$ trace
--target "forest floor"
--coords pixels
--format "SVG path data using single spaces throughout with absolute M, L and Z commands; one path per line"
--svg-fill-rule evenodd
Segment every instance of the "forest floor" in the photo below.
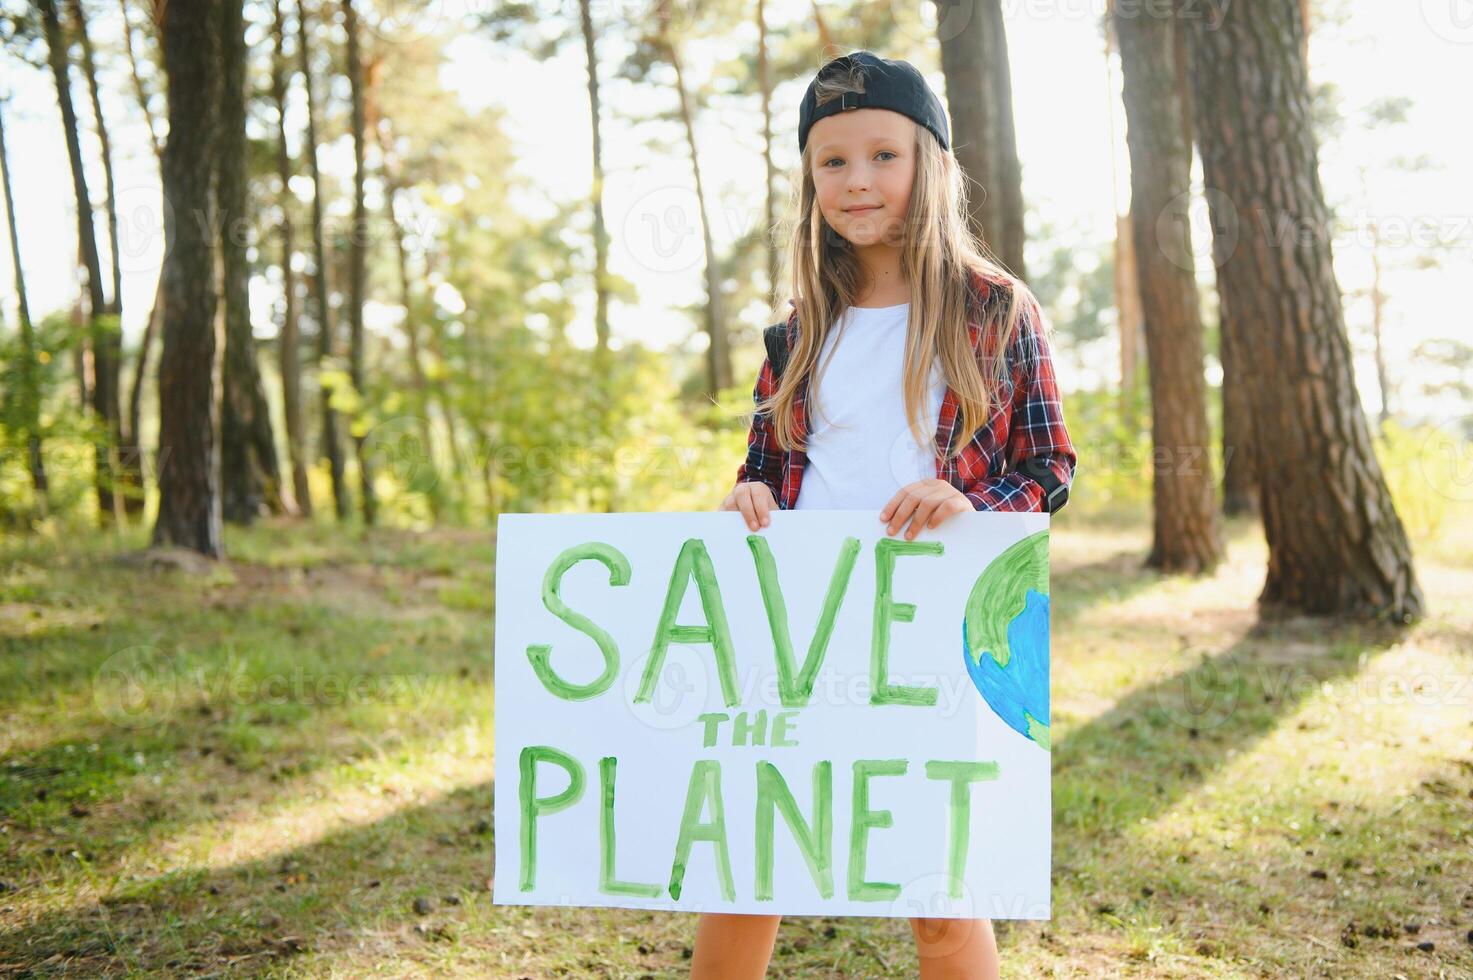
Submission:
M 231 562 L 214 570 L 126 561 L 144 535 L 75 537 L 63 546 L 4 543 L 0 555 L 0 975 L 678 977 L 688 970 L 695 915 L 605 909 L 496 906 L 491 903 L 493 534 L 488 531 L 350 533 L 271 522 L 226 533 Z M 1053 920 L 996 922 L 1005 977 L 1473 977 L 1473 520 L 1460 513 L 1435 539 L 1413 543 L 1430 615 L 1405 631 L 1303 619 L 1258 625 L 1254 607 L 1267 555 L 1256 521 L 1231 523 L 1229 559 L 1207 579 L 1165 578 L 1139 567 L 1150 540 L 1148 522 L 1073 519 L 1065 512 L 1053 528 Z M 784 920 L 770 976 L 802 978 L 915 977 L 915 951 L 905 919 L 809 917 Z

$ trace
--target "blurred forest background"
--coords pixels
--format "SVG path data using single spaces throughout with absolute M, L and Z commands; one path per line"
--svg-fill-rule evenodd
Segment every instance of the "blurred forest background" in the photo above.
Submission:
M 179 47 L 191 100 L 171 99 L 160 2 L 5 3 L 3 114 L 8 135 L 10 218 L 0 513 L 10 531 L 155 523 L 160 473 L 204 480 L 198 454 L 219 451 L 217 485 L 180 491 L 207 515 L 217 498 L 224 521 L 245 524 L 264 514 L 414 527 L 489 524 L 500 510 L 709 509 L 726 492 L 739 457 L 765 317 L 787 297 L 768 234 L 789 193 L 796 97 L 822 57 L 864 44 L 932 71 L 939 90 L 972 87 L 955 116 L 979 230 L 1041 296 L 1054 326 L 1070 425 L 1083 456 L 1069 515 L 1141 509 L 1152 502 L 1152 385 L 1145 322 L 1162 322 L 1156 399 L 1201 402 L 1210 432 L 1156 433 L 1160 446 L 1201 444 L 1220 503 L 1230 515 L 1257 509 L 1251 433 L 1220 335 L 1210 209 L 1184 98 L 1173 167 L 1190 166 L 1191 185 L 1152 206 L 1188 232 L 1179 243 L 1198 292 L 1147 318 L 1151 263 L 1136 261 L 1125 133 L 1133 52 L 1142 66 L 1158 56 L 1130 16 L 1122 44 L 1108 18 L 1097 19 L 1098 76 L 1059 76 L 1108 118 L 1113 142 L 1084 158 L 1109 165 L 1114 228 L 1070 219 L 1050 188 L 1022 180 L 1006 59 L 981 59 L 976 39 L 1001 35 L 984 4 L 963 6 L 965 31 L 909 5 L 655 4 L 642 12 L 528 4 L 248 2 Z M 1321 255 L 1335 239 L 1338 281 L 1356 377 L 1331 397 L 1360 399 L 1402 516 L 1423 534 L 1437 530 L 1449 495 L 1427 481 L 1414 457 L 1455 452 L 1473 408 L 1473 359 L 1463 314 L 1448 309 L 1441 325 L 1405 330 L 1416 296 L 1467 267 L 1468 227 L 1402 207 L 1448 165 L 1417 135 L 1415 98 L 1400 90 L 1352 103 L 1336 78 L 1309 75 L 1314 139 L 1326 159 L 1354 152 L 1356 182 L 1327 185 Z M 1346 2 L 1303 3 L 1303 59 L 1319 44 L 1368 50 Z M 553 60 L 585 89 L 584 105 L 551 103 L 512 68 L 478 67 L 495 58 Z M 548 159 L 549 150 L 587 164 L 583 193 L 556 198 L 517 158 Z M 209 554 L 223 548 L 208 516 L 178 539 Z M 738 186 L 715 180 L 740 144 L 753 164 Z M 532 107 L 543 128 L 510 125 L 510 106 Z M 191 281 L 169 303 L 170 262 Z M 177 170 L 170 178 L 168 139 L 179 123 Z M 170 335 L 179 336 L 179 366 L 169 368 Z M 213 356 L 221 362 L 214 387 L 203 384 Z M 1146 186 L 1172 186 L 1140 166 Z M 1180 388 L 1183 369 L 1204 379 Z M 1186 79 L 1185 36 L 1176 69 Z M 1130 126 L 1149 139 L 1144 114 Z
M 966 3 L 396 0 L 0 0 L 0 158 L 7 232 L 0 253 L 0 914 L 0 974 L 679 976 L 691 953 L 688 918 L 606 910 L 493 907 L 489 899 L 495 528 L 499 512 L 712 510 L 729 490 L 743 455 L 764 326 L 787 304 L 772 232 L 792 193 L 797 104 L 824 60 L 861 47 L 917 64 L 948 102 L 976 229 L 1044 303 L 1079 468 L 1067 507 L 1052 521 L 1056 906 L 1053 922 L 998 922 L 1006 971 L 1039 976 L 1463 975 L 1473 967 L 1473 752 L 1467 710 L 1473 630 L 1473 341 L 1464 291 L 1473 274 L 1467 109 L 1473 31 L 1451 4 L 1353 4 L 1348 0 Z M 812 919 L 786 924 L 775 966 L 789 976 L 914 976 L 905 920 Z

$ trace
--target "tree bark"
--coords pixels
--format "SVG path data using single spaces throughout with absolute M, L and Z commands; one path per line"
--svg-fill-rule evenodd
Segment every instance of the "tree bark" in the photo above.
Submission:
M 1262 611 L 1373 617 L 1404 624 L 1422 616 L 1424 604 L 1407 537 L 1386 485 L 1356 388 L 1339 287 L 1333 271 L 1330 217 L 1320 181 L 1302 44 L 1303 22 L 1297 0 L 1274 0 L 1251 6 L 1214 0 L 1182 18 L 1191 32 L 1195 113 L 1211 212 L 1224 331 L 1231 334 L 1234 350 L 1253 360 L 1253 370 L 1242 374 L 1251 399 L 1254 445 L 1275 449 L 1258 457 L 1259 489 L 1270 566 L 1259 600 Z
M 160 502 L 152 543 L 186 547 L 216 558 L 224 557 L 219 477 L 216 337 L 215 330 L 216 295 L 213 199 L 211 188 L 216 149 L 215 119 L 220 91 L 219 0 L 159 3 L 165 67 L 169 82 L 169 128 L 162 169 L 164 195 L 173 207 L 166 210 L 164 280 L 163 348 L 159 367 L 160 439 L 158 466 Z
M 29 470 L 35 499 L 34 518 L 43 519 L 49 514 L 49 483 L 44 464 L 40 422 L 40 396 L 36 345 L 21 257 L 8 154 L 5 142 L 3 115 L 4 103 L 0 101 L 0 180 L 3 190 L 18 309 L 21 352 L 19 404 L 21 423 L 26 438 Z
M 271 80 L 273 102 L 277 112 L 277 171 L 280 184 L 279 203 L 282 212 L 281 237 L 284 308 L 279 347 L 279 353 L 283 392 L 283 404 L 289 459 L 292 472 L 293 503 L 298 514 L 310 517 L 313 512 L 305 447 L 306 438 L 301 391 L 300 324 L 296 302 L 297 279 L 293 266 L 295 251 L 294 207 L 295 199 L 289 185 L 294 169 L 287 141 L 285 114 L 288 70 L 284 49 L 285 26 L 281 0 L 273 0 L 273 56 Z
M 315 267 L 313 287 L 318 333 L 316 360 L 319 376 L 334 356 L 333 318 L 328 299 L 328 267 L 323 237 L 322 184 L 317 156 L 316 114 L 313 78 L 310 61 L 310 36 L 306 0 L 298 0 L 299 57 L 306 101 L 306 138 L 303 150 L 313 186 L 312 221 L 313 255 Z M 351 499 L 345 476 L 343 456 L 337 429 L 337 413 L 331 403 L 332 389 L 319 381 L 321 392 L 322 430 L 322 451 L 329 463 L 336 518 L 345 521 L 351 512 Z
M 73 192 L 76 203 L 80 259 L 86 274 L 88 334 L 92 350 L 92 378 L 88 393 L 103 433 L 95 449 L 95 480 L 99 522 L 105 526 L 122 515 L 122 504 L 112 462 L 121 440 L 117 364 L 121 349 L 121 338 L 114 308 L 105 298 L 90 197 L 80 143 L 79 125 L 70 89 L 68 48 L 55 0 L 37 0 L 42 19 L 72 173 Z
M 1132 183 L 1131 222 L 1149 365 L 1153 443 L 1154 539 L 1146 565 L 1168 573 L 1203 574 L 1215 568 L 1223 556 L 1223 541 L 1213 491 L 1202 333 L 1188 215 L 1191 154 L 1183 136 L 1173 20 L 1133 8 L 1123 13 L 1117 8 L 1113 16 L 1121 55 Z
M 247 167 L 245 62 L 247 57 L 242 0 L 222 0 L 220 28 L 222 52 L 217 163 L 219 170 L 217 189 L 223 283 L 225 335 L 221 416 L 221 486 L 223 519 L 246 526 L 254 522 L 264 505 L 281 512 L 279 476 L 271 422 L 258 364 L 249 303 L 248 235 L 251 227 Z
M 663 0 L 658 8 L 661 17 L 660 38 L 667 59 L 674 69 L 676 93 L 693 171 L 697 203 L 703 235 L 707 300 L 705 309 L 706 331 L 709 340 L 707 354 L 707 394 L 714 399 L 720 390 L 732 386 L 733 376 L 729 346 L 722 310 L 720 283 L 719 260 L 711 233 L 702 173 L 695 136 L 694 112 L 684 75 L 683 66 L 676 39 L 671 36 L 668 23 L 670 13 L 668 0 Z
M 158 135 L 156 122 L 150 107 L 149 96 L 144 86 L 139 70 L 133 42 L 133 26 L 128 12 L 129 4 L 128 0 L 119 0 L 119 8 L 124 30 L 124 44 L 129 64 L 135 96 L 146 122 L 150 139 L 150 147 L 161 164 L 163 143 Z
M 983 0 L 971 5 L 956 5 L 937 1 L 937 30 L 952 126 L 952 146 L 964 175 L 981 187 L 968 189 L 967 206 L 972 229 L 1008 269 L 1021 278 L 1026 278 L 1024 259 L 1024 201 L 1016 142 L 1007 41 L 1000 0 Z
M 363 309 L 366 286 L 366 255 L 368 240 L 368 221 L 364 186 L 365 178 L 365 134 L 363 80 L 356 12 L 352 0 L 342 0 L 347 44 L 347 70 L 351 99 L 351 127 L 354 150 L 354 214 L 349 256 L 350 379 L 358 400 L 358 417 L 351 429 L 359 470 L 362 513 L 365 524 L 371 527 L 376 521 L 376 498 L 374 490 L 371 454 L 365 451 L 366 432 L 362 429 L 366 415 L 363 365 L 364 359 L 364 332 Z
M 1219 357 L 1223 373 L 1221 393 L 1223 424 L 1223 513 L 1229 516 L 1250 516 L 1258 513 L 1258 479 L 1256 470 L 1250 387 L 1245 375 L 1253 369 L 1251 358 L 1237 356 L 1234 337 L 1221 321 L 1221 309 L 1219 305 Z
M 595 263 L 594 279 L 596 344 L 594 356 L 595 408 L 600 444 L 612 450 L 613 433 L 610 412 L 612 397 L 610 370 L 610 328 L 608 315 L 609 293 L 607 278 L 608 242 L 603 204 L 604 178 L 602 152 L 600 86 L 594 28 L 590 0 L 579 0 L 580 23 L 584 45 L 592 132 L 593 184 L 590 193 L 594 227 Z M 606 513 L 615 510 L 615 468 L 611 465 L 603 469 L 590 488 L 597 507 Z

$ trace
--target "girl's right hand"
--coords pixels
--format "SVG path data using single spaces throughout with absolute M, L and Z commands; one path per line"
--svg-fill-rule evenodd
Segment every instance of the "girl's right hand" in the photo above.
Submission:
M 755 531 L 770 524 L 769 512 L 777 505 L 771 490 L 766 484 L 759 481 L 738 483 L 720 505 L 719 510 L 740 510 L 750 529 Z

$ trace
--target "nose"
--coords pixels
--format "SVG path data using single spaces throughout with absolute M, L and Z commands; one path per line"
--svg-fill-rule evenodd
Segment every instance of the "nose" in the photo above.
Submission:
M 856 164 L 849 167 L 847 178 L 847 189 L 851 192 L 863 192 L 868 190 L 870 186 L 870 176 L 867 167 L 863 164 Z

